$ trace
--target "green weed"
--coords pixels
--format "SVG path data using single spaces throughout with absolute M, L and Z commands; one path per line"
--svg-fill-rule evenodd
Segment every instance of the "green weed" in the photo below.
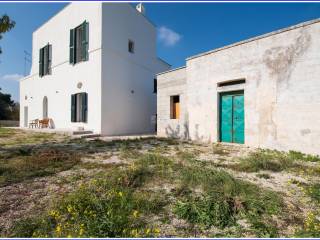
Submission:
M 318 162 L 320 161 L 320 157 L 318 156 L 308 154 L 300 153 L 302 152 L 293 151 L 289 151 L 288 156 L 289 157 L 295 160 L 306 161 L 314 162 Z
M 250 219 L 259 219 L 273 215 L 277 215 L 283 207 L 282 199 L 276 193 L 262 189 L 255 185 L 244 181 L 235 179 L 225 171 L 208 169 L 201 167 L 189 166 L 181 169 L 181 183 L 184 189 L 202 187 L 202 196 L 192 196 L 187 190 L 180 201 L 175 206 L 174 211 L 179 217 L 188 221 L 192 224 L 199 224 L 208 227 L 213 226 L 224 227 L 234 225 L 236 220 L 242 217 Z M 261 225 L 263 232 L 266 227 Z M 270 229 L 270 236 L 273 234 Z M 258 224 L 255 228 L 259 228 Z
M 297 230 L 295 234 L 295 237 L 304 238 L 318 238 L 320 235 L 320 212 L 313 211 L 308 213 L 306 219 L 305 219 L 303 227 Z
M 317 183 L 306 187 L 306 191 L 309 196 L 318 203 L 320 204 L 320 183 Z
M 160 230 L 147 224 L 146 217 L 153 212 L 159 212 L 163 205 L 162 200 L 157 197 L 152 198 L 148 193 L 136 193 L 130 188 L 122 185 L 121 180 L 118 184 L 106 176 L 100 178 L 96 178 L 90 182 L 81 186 L 74 192 L 66 196 L 55 204 L 47 213 L 40 217 L 26 220 L 33 224 L 26 224 L 26 221 L 20 221 L 16 223 L 12 230 L 13 236 L 18 237 L 142 237 L 149 237 L 158 235 Z
M 265 150 L 258 150 L 258 151 L 250 153 L 249 156 L 240 159 L 240 163 L 236 164 L 231 167 L 235 169 L 235 170 L 249 172 L 257 172 L 261 170 L 267 170 L 271 171 L 278 172 L 291 168 L 295 167 L 298 165 L 294 162 L 294 158 L 288 157 L 285 153 L 277 151 Z

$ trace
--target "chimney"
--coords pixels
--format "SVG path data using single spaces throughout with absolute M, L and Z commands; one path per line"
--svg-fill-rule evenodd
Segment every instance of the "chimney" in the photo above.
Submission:
M 142 14 L 145 15 L 146 11 L 145 8 L 142 3 L 140 3 L 136 6 L 136 10 Z

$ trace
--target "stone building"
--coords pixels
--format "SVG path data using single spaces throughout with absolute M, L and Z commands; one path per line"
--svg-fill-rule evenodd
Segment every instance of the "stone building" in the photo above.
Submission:
M 186 66 L 161 73 L 157 77 L 157 118 L 158 136 L 175 137 L 208 142 L 220 142 L 243 143 L 249 146 L 283 150 L 293 150 L 320 155 L 320 18 L 312 21 L 307 22 L 250 39 L 197 55 L 186 59 Z

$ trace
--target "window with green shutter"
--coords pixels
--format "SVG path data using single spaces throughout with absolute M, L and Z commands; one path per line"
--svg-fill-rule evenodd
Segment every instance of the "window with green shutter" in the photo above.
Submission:
M 88 60 L 88 56 L 89 36 L 89 25 L 86 21 L 82 23 L 82 24 L 75 28 L 70 30 L 70 45 L 69 43 L 70 49 L 69 61 L 71 64 L 75 64 L 82 61 L 86 61 Z
M 42 77 L 46 75 L 51 74 L 52 53 L 52 46 L 48 43 L 47 45 L 39 50 L 39 76 Z
M 77 106 L 76 101 L 76 94 L 72 94 L 71 97 L 71 122 L 76 122 L 76 104 Z
M 74 51 L 75 53 L 74 40 L 75 38 L 74 33 L 75 33 L 74 29 L 71 29 L 70 32 L 70 46 L 69 44 L 70 50 L 70 55 L 69 62 L 72 64 L 76 63 L 75 62 L 75 55 Z
M 72 94 L 71 97 L 71 122 L 87 122 L 88 108 L 88 94 L 84 92 L 82 93 Z
M 44 52 L 42 47 L 39 51 L 39 75 L 41 78 L 44 74 L 43 73 L 43 52 Z

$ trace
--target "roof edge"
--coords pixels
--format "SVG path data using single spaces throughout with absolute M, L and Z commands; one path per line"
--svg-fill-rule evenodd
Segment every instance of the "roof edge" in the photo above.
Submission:
M 171 72 L 176 71 L 187 67 L 185 66 L 181 66 L 183 67 L 180 67 L 168 70 L 157 74 L 155 75 L 157 76 Z
M 156 58 L 161 61 L 171 67 L 173 65 L 170 64 L 166 61 L 159 57 Z
M 244 40 L 231 44 L 215 49 L 205 52 L 186 58 L 186 62 L 187 61 L 200 57 L 214 53 L 220 51 L 247 43 L 265 38 L 282 33 L 310 25 L 320 22 L 320 18 L 319 18 L 304 22 L 291 26 L 277 30 L 261 35 Z
M 46 20 L 32 32 L 32 34 L 36 32 L 45 25 L 51 20 L 59 14 L 64 10 L 71 5 L 72 2 L 68 2 L 67 5 L 66 5 L 55 13 L 50 17 Z M 62 4 L 66 2 L 61 2 Z

